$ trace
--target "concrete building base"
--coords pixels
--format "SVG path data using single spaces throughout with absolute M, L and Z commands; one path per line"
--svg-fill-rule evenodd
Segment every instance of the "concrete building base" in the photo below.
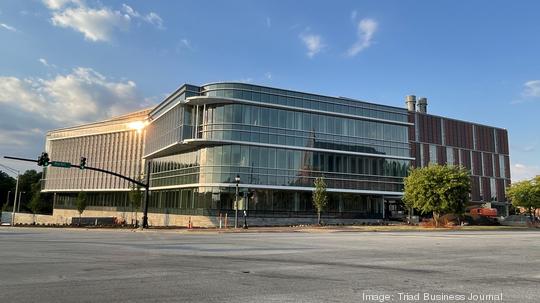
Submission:
M 188 227 L 190 222 L 193 227 L 211 228 L 214 227 L 234 227 L 234 217 L 228 217 L 226 221 L 224 217 L 207 216 L 166 214 L 156 213 L 148 213 L 148 221 L 150 226 L 159 227 Z M 15 224 L 61 225 L 70 225 L 72 217 L 79 217 L 78 211 L 66 209 L 54 209 L 53 215 L 35 215 L 24 213 L 17 213 L 15 217 Z M 247 222 L 249 226 L 280 226 L 307 225 L 316 224 L 316 217 L 310 218 L 285 218 L 263 217 L 248 217 Z M 136 213 L 128 212 L 97 210 L 85 210 L 81 217 L 114 217 L 127 224 L 133 224 L 136 217 L 140 224 L 143 214 L 140 212 Z M 378 223 L 382 221 L 381 219 L 327 219 L 323 218 L 324 223 L 329 224 L 349 224 Z M 240 228 L 243 224 L 243 217 L 239 215 L 238 222 Z

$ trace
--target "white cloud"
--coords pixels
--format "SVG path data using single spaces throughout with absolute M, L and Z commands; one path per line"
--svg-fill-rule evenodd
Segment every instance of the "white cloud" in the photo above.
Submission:
M 144 100 L 137 94 L 136 85 L 133 81 L 114 81 L 109 79 L 91 68 L 77 67 L 70 74 L 60 75 L 50 79 L 35 79 L 31 78 L 21 79 L 14 77 L 0 77 L 0 103 L 15 110 L 30 113 L 37 118 L 45 119 L 59 125 L 80 123 L 98 120 L 139 108 Z
M 525 82 L 523 85 L 523 89 L 521 93 L 521 97 L 513 100 L 509 103 L 514 105 L 516 104 L 520 104 L 538 100 L 540 97 L 540 80 L 532 80 Z
M 75 4 L 80 6 L 84 5 L 83 4 L 82 0 L 43 0 L 43 2 L 49 9 L 53 10 L 57 10 L 62 8 L 68 5 L 69 4 Z
M 44 148 L 45 132 L 52 129 L 76 125 L 80 123 L 94 122 L 150 106 L 165 98 L 143 98 L 138 92 L 136 84 L 132 81 L 112 79 L 90 68 L 79 67 L 68 72 L 44 79 L 34 78 L 0 77 L 0 132 L 0 150 L 5 155 L 11 155 L 27 157 L 33 157 L 39 154 Z M 13 165 L 22 169 L 29 169 L 23 166 L 15 161 Z
M 162 18 L 157 14 L 153 12 L 150 12 L 149 14 L 144 17 L 144 20 L 149 23 L 155 26 L 159 29 L 164 29 L 163 22 Z
M 132 17 L 139 18 L 141 17 L 140 14 L 131 7 L 129 5 L 123 4 L 122 3 L 122 7 L 125 13 Z
M 51 22 L 56 26 L 66 28 L 70 28 L 84 34 L 85 38 L 90 41 L 110 41 L 114 32 L 118 30 L 124 31 L 128 30 L 133 20 L 138 19 L 155 26 L 160 29 L 164 29 L 162 19 L 158 14 L 151 12 L 146 15 L 142 15 L 131 7 L 125 4 L 122 5 L 122 11 L 113 9 L 105 6 L 94 8 L 89 7 L 81 0 L 45 0 L 44 3 L 52 12 Z
M 155 26 L 160 29 L 164 29 L 163 22 L 162 18 L 157 14 L 155 12 L 151 12 L 146 15 L 142 15 L 138 12 L 128 5 L 122 3 L 122 7 L 125 13 L 131 17 L 142 20 L 146 22 Z
M 4 23 L 0 23 L 0 27 L 1 27 L 5 29 L 13 32 L 17 32 L 17 29 L 14 27 L 8 25 Z
M 540 97 L 540 80 L 532 80 L 524 83 L 524 90 L 522 94 L 525 97 L 534 97 L 532 98 Z
M 534 177 L 538 175 L 540 175 L 540 167 L 536 166 L 531 166 L 518 163 L 517 163 L 511 166 L 511 174 L 512 180 L 513 182 L 520 181 L 533 178 Z
M 300 37 L 302 41 L 306 47 L 308 51 L 307 53 L 308 57 L 312 58 L 324 48 L 325 46 L 322 41 L 322 39 L 320 35 L 310 34 L 301 34 Z
M 49 63 L 46 59 L 42 58 L 39 58 L 38 60 L 40 63 L 46 67 L 52 67 L 56 68 L 56 65 Z
M 79 7 L 77 8 L 69 8 L 62 11 L 54 12 L 51 20 L 55 26 L 67 28 L 71 28 L 84 34 L 85 38 L 92 41 L 110 41 L 112 33 L 115 29 L 128 30 L 130 22 L 130 16 L 122 14 L 118 11 L 114 11 L 108 8 L 94 9 L 83 7 Z
M 377 31 L 378 25 L 376 21 L 372 19 L 367 18 L 359 21 L 357 26 L 357 30 L 358 40 L 351 46 L 347 52 L 347 55 L 352 57 L 358 54 L 358 53 L 371 46 L 374 33 Z
M 183 38 L 178 42 L 176 43 L 175 50 L 176 53 L 181 53 L 185 50 L 193 51 L 194 49 L 194 48 L 190 40 Z
M 191 44 L 189 40 L 184 38 L 185 39 L 181 39 L 181 44 L 188 48 L 191 48 Z

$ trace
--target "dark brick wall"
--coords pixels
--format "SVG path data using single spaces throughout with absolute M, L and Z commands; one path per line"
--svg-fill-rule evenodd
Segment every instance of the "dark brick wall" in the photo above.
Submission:
M 416 125 L 409 127 L 409 138 L 411 146 L 411 157 L 416 158 L 412 162 L 413 167 L 430 165 L 429 145 L 436 145 L 437 164 L 444 164 L 448 163 L 446 148 L 451 146 L 455 164 L 459 163 L 472 172 L 472 184 L 471 197 L 473 201 L 491 201 L 491 196 L 496 196 L 498 201 L 506 201 L 505 194 L 505 181 L 510 184 L 510 168 L 508 138 L 508 134 L 506 130 L 425 114 L 410 112 L 408 121 Z M 500 170 L 499 155 L 503 155 L 506 168 L 505 175 L 501 177 Z M 495 178 L 496 192 L 491 193 L 490 178 Z M 423 161 L 419 161 L 421 150 L 423 154 Z M 480 193 L 480 183 L 482 188 Z

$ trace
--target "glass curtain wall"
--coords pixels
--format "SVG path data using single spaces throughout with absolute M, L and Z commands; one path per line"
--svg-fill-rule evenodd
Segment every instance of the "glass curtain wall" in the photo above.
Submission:
M 186 153 L 154 159 L 152 164 L 151 187 L 161 187 L 188 184 L 198 184 L 233 183 L 236 175 L 240 176 L 243 184 L 252 184 L 282 186 L 291 186 L 312 187 L 315 178 L 321 176 L 325 177 L 328 188 L 400 192 L 403 188 L 402 179 L 407 173 L 409 166 L 409 160 L 402 160 L 340 154 L 325 152 L 316 152 L 264 147 L 232 144 L 204 148 Z
M 198 138 L 213 140 L 228 140 L 282 145 L 358 152 L 405 157 L 409 156 L 408 134 L 406 125 L 393 124 L 349 118 L 338 117 L 327 115 L 241 104 L 206 105 L 199 130 Z

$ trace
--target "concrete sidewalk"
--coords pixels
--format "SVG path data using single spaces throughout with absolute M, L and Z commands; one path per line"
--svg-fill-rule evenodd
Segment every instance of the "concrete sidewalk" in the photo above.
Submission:
M 539 228 L 514 227 L 510 226 L 462 226 L 446 228 L 437 228 L 405 225 L 369 226 L 359 226 L 355 225 L 349 226 L 325 226 L 308 225 L 304 226 L 276 227 L 251 227 L 247 229 L 240 228 L 195 228 L 191 229 L 185 228 L 162 228 L 158 227 L 146 229 L 123 227 L 58 227 L 36 226 L 2 226 L 0 229 L 5 228 L 39 230 L 93 231 L 118 232 L 168 233 L 195 234 L 209 234 L 232 233 L 320 233 L 361 232 L 442 232 L 465 231 L 525 231 L 540 232 Z

